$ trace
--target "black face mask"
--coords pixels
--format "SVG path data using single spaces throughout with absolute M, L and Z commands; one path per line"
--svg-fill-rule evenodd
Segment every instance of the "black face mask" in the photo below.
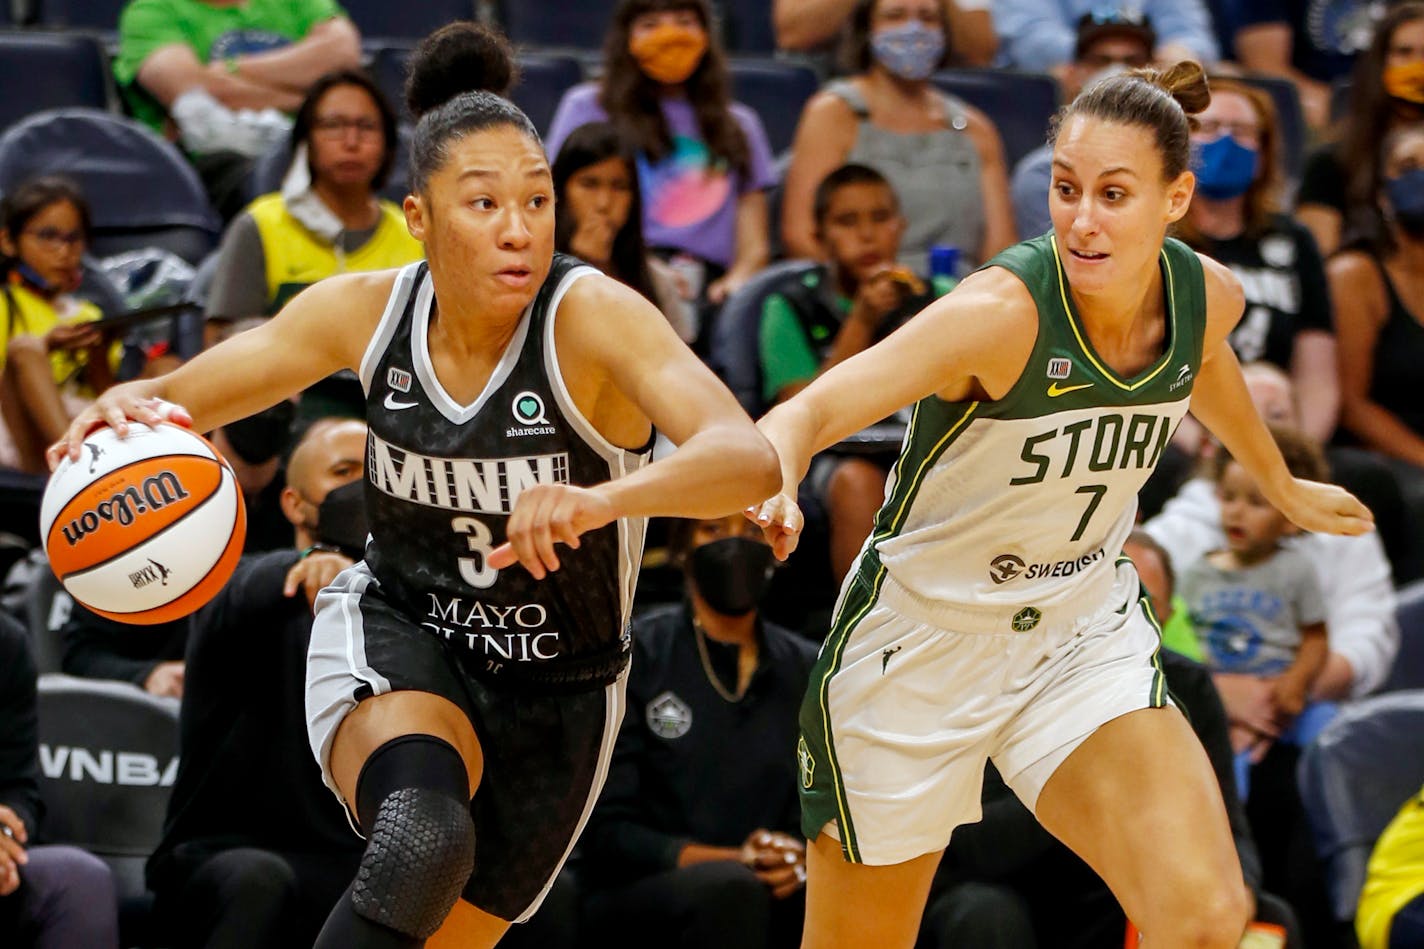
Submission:
M 364 499 L 365 480 L 358 479 L 329 491 L 317 509 L 317 523 L 314 531 L 321 543 L 337 547 L 343 554 L 358 560 L 363 557 L 368 528 Z
M 768 545 L 746 537 L 729 537 L 694 548 L 690 557 L 690 573 L 696 588 L 711 609 L 724 615 L 740 617 L 756 608 L 769 583 L 773 568 L 773 551 Z

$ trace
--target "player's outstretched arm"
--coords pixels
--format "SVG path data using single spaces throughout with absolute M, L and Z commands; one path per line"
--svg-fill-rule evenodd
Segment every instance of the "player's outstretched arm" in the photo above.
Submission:
M 1303 529 L 1339 534 L 1361 534 L 1373 528 L 1373 515 L 1359 500 L 1341 487 L 1292 477 L 1266 425 L 1257 412 L 1241 372 L 1240 364 L 1226 339 L 1245 306 L 1240 282 L 1224 266 L 1203 258 L 1208 302 L 1208 318 L 1202 365 L 1192 390 L 1191 411 L 1253 476 L 1272 505 Z
M 814 454 L 932 393 L 951 401 L 1003 397 L 1016 382 L 1036 342 L 1037 310 L 1025 286 L 1007 270 L 993 268 L 971 275 L 947 295 L 934 302 L 886 339 L 828 370 L 795 396 L 774 408 L 757 423 L 777 451 L 782 468 L 778 495 L 747 513 L 763 527 L 778 556 L 784 558 L 794 549 L 801 518 L 794 499 Z
M 51 468 L 66 455 L 77 460 L 84 436 L 95 427 L 106 424 L 125 435 L 129 418 L 151 425 L 171 419 L 205 432 L 260 411 L 342 368 L 356 368 L 388 298 L 396 271 L 336 276 L 316 284 L 299 294 L 278 314 L 258 327 L 231 337 L 163 376 L 120 384 L 109 389 L 75 418 L 64 437 L 47 452 Z

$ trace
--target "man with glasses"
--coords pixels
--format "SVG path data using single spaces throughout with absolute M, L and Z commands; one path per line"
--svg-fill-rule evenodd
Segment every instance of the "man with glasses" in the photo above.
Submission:
M 1120 12 L 1113 8 L 1083 14 L 1078 21 L 1072 59 L 1061 71 L 1060 79 L 1065 101 L 1070 101 L 1092 81 L 1124 70 L 1149 65 L 1158 39 L 1153 23 L 1146 15 L 1136 11 Z M 1011 190 L 1017 232 L 1026 238 L 1044 233 L 1051 227 L 1048 198 L 1051 176 L 1052 148 L 1046 144 L 1024 156 L 1012 171 Z
M 1051 73 L 1066 84 L 1071 64 L 1082 59 L 1081 43 L 1085 28 L 1105 28 L 1105 32 L 1120 31 L 1129 27 L 1155 27 L 1149 58 L 1163 63 L 1191 59 L 1207 67 L 1221 56 L 1213 33 L 1211 16 L 1203 0 L 1140 0 L 1131 4 L 1095 3 L 1091 0 L 996 0 L 993 19 L 1000 39 L 998 65 L 1029 71 Z

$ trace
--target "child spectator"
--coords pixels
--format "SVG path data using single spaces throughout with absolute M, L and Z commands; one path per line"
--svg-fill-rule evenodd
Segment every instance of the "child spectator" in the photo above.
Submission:
M 76 185 L 58 177 L 40 177 L 18 187 L 0 202 L 0 305 L 4 309 L 0 324 L 0 465 L 45 474 L 44 449 L 60 437 L 79 410 L 113 382 L 123 348 L 92 324 L 102 316 L 97 307 L 72 296 L 82 280 L 81 261 L 91 231 L 88 205 Z
M 642 230 L 642 206 L 635 155 L 609 122 L 592 122 L 576 128 L 564 142 L 551 168 L 558 211 L 555 230 L 556 250 L 579 257 L 642 294 L 657 305 L 683 340 L 691 343 L 697 330 L 691 308 L 677 293 L 675 276 L 663 261 L 647 253 Z
M 1203 636 L 1209 666 L 1217 673 L 1272 678 L 1272 721 L 1266 729 L 1260 723 L 1238 720 L 1232 722 L 1232 742 L 1235 752 L 1249 751 L 1252 763 L 1260 761 L 1276 736 L 1289 742 L 1294 736 L 1289 729 L 1304 709 L 1328 653 L 1324 604 L 1314 567 L 1303 553 L 1280 543 L 1297 529 L 1266 500 L 1265 496 L 1243 466 L 1220 447 L 1214 467 L 1226 547 L 1212 551 L 1185 570 L 1180 584 L 1195 627 Z M 1325 460 L 1318 446 L 1301 432 L 1274 427 L 1273 434 L 1292 475 L 1320 482 L 1329 478 Z
M 806 104 L 799 123 L 786 176 L 781 231 L 788 255 L 811 257 L 818 252 L 812 199 L 817 185 L 832 169 L 849 162 L 867 165 L 884 174 L 906 209 L 906 233 L 900 249 L 901 260 L 913 269 L 925 270 L 931 245 L 956 245 L 967 263 L 982 263 L 1015 240 L 1007 172 L 998 130 L 983 113 L 938 90 L 930 81 L 934 71 L 944 65 L 948 27 L 945 10 L 937 0 L 859 0 L 846 35 L 845 66 L 855 74 L 829 84 Z
M 761 121 L 750 108 L 731 100 L 731 85 L 724 54 L 713 30 L 713 16 L 707 0 L 620 0 L 605 46 L 602 80 L 574 87 L 562 99 L 545 142 L 549 154 L 556 154 L 573 129 L 588 122 L 608 120 L 637 149 L 645 240 L 661 258 L 676 257 L 683 276 L 683 298 L 718 304 L 763 267 L 770 256 L 766 191 L 777 182 L 771 152 Z
M 954 279 L 941 277 L 930 280 L 895 264 L 906 225 L 895 192 L 882 174 L 864 165 L 847 164 L 831 172 L 817 187 L 814 201 L 815 235 L 825 264 L 776 286 L 764 301 L 759 333 L 759 355 L 765 400 L 770 405 L 794 395 L 827 369 L 869 347 L 935 298 L 953 289 Z M 829 517 L 831 566 L 837 578 L 849 569 L 882 501 L 887 462 L 872 458 L 848 457 L 836 459 L 825 484 L 825 499 Z

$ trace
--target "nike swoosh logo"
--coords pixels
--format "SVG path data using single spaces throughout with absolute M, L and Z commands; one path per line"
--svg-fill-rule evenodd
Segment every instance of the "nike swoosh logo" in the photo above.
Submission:
M 1059 382 L 1054 382 L 1047 388 L 1047 395 L 1051 398 L 1055 398 L 1063 395 L 1072 392 L 1087 388 L 1092 387 L 1093 383 L 1087 383 L 1068 386 L 1060 386 Z
M 393 393 L 388 392 L 383 403 L 387 409 L 396 411 L 415 407 L 419 404 L 416 402 L 400 402 L 395 399 Z

